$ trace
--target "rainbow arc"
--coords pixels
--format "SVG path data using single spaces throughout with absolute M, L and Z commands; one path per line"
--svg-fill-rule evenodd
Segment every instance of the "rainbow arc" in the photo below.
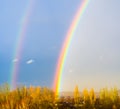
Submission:
M 64 40 L 63 44 L 59 57 L 57 64 L 56 70 L 55 73 L 54 83 L 52 84 L 54 84 L 53 87 L 56 94 L 57 95 L 59 95 L 59 91 L 61 86 L 61 80 L 64 67 L 64 63 L 65 63 L 68 52 L 70 45 L 71 42 L 76 29 L 82 17 L 83 13 L 84 13 L 87 6 L 89 2 L 89 0 L 82 0 L 81 4 L 80 5 L 78 11 L 77 9 L 77 13 L 76 13 L 74 18 L 71 24 L 65 37 L 65 42 Z
M 27 3 L 26 9 L 20 21 L 20 26 L 18 34 L 16 38 L 16 42 L 15 49 L 13 56 L 13 60 L 14 58 L 12 65 L 10 75 L 11 76 L 10 79 L 10 84 L 11 90 L 15 88 L 16 88 L 18 75 L 19 71 L 19 66 L 22 55 L 22 53 L 25 37 L 27 32 L 27 28 L 29 23 L 29 19 L 33 8 L 34 2 L 34 0 L 29 0 L 28 5 Z
M 87 6 L 89 2 L 89 0 L 81 0 L 80 6 L 79 7 L 69 28 L 65 37 L 65 39 L 63 43 L 62 49 L 61 49 L 57 64 L 55 73 L 53 87 L 56 94 L 57 96 L 59 93 L 59 92 L 61 85 L 61 79 L 64 67 L 64 64 L 66 59 L 70 44 L 72 40 L 72 38 L 78 25 Z M 11 70 L 10 77 L 11 75 L 10 80 L 11 89 L 17 88 L 16 87 L 16 86 L 19 70 L 19 66 L 22 53 L 23 45 L 27 30 L 32 9 L 33 9 L 33 5 L 35 0 L 29 0 L 27 7 L 24 14 L 21 19 L 21 25 L 19 29 L 18 35 L 16 39 L 16 43 L 15 50 L 13 57 L 14 61 L 11 68 L 12 68 Z M 18 60 L 18 62 L 16 61 L 15 60 Z

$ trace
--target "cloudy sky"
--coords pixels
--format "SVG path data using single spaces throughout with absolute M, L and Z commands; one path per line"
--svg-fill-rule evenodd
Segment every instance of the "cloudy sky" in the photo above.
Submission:
M 66 34 L 82 0 L 45 0 L 32 0 L 32 2 L 29 0 L 5 0 L 0 2 L 0 84 L 11 81 L 11 77 L 13 65 L 13 63 L 19 63 L 19 67 L 17 80 L 17 84 L 36 85 L 52 87 L 56 66 L 59 54 Z M 116 86 L 120 88 L 120 51 L 120 14 L 120 0 L 90 0 L 90 1 L 80 21 L 73 37 L 70 45 L 69 50 L 64 67 L 61 80 L 61 89 L 66 91 L 74 89 L 75 85 L 78 85 L 81 90 L 86 87 L 89 88 L 93 87 L 97 90 L 101 88 L 106 86 L 111 87 Z M 25 30 L 23 35 L 21 35 L 22 39 L 20 44 L 18 44 L 20 36 L 20 31 Z M 16 51 L 19 51 L 19 57 L 15 57 Z

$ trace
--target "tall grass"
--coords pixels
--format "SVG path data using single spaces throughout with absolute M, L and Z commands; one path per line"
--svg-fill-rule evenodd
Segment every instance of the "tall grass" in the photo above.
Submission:
M 0 86 L 0 109 L 120 109 L 120 97 L 118 93 L 118 89 L 116 88 L 111 88 L 109 91 L 107 88 L 103 88 L 99 93 L 97 97 L 95 93 L 93 88 L 89 91 L 86 89 L 83 90 L 83 92 L 79 92 L 79 91 L 78 87 L 75 87 L 73 95 L 73 97 L 69 96 L 65 97 L 63 96 L 56 99 L 56 97 L 53 91 L 50 89 L 46 87 L 32 87 L 34 86 L 27 87 L 25 86 L 19 87 L 14 90 L 10 91 L 10 88 L 8 84 L 5 84 Z

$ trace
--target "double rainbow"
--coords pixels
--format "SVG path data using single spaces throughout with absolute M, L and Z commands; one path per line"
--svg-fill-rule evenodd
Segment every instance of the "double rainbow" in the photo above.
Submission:
M 59 95 L 59 91 L 61 86 L 61 80 L 62 74 L 64 67 L 64 65 L 67 55 L 71 41 L 77 27 L 81 18 L 82 18 L 82 16 L 89 2 L 89 0 L 82 0 L 81 5 L 80 3 L 79 9 L 78 9 L 76 14 L 72 22 L 68 31 L 66 35 L 65 40 L 62 47 L 59 57 L 57 64 L 55 75 L 54 83 L 53 87 L 56 95 Z
M 83 14 L 89 2 L 89 0 L 81 0 L 81 2 L 78 10 L 77 11 L 77 12 L 73 20 L 67 33 L 64 41 L 63 44 L 59 57 L 56 68 L 54 83 L 53 87 L 56 94 L 57 95 L 59 95 L 59 92 L 61 84 L 60 85 L 61 81 L 61 78 L 64 67 L 64 65 L 67 55 L 71 41 L 76 29 Z M 17 39 L 16 43 L 15 50 L 14 54 L 13 59 L 18 59 L 18 62 L 13 62 L 11 71 L 10 75 L 11 75 L 10 79 L 10 83 L 11 89 L 12 89 L 16 88 L 18 75 L 20 60 L 22 52 L 24 40 L 25 36 L 26 36 L 27 28 L 29 22 L 29 18 L 31 14 L 31 12 L 33 8 L 34 0 L 29 0 L 29 2 L 25 12 L 22 18 L 21 23 L 21 24 L 18 35 L 16 41 Z
M 15 50 L 13 57 L 13 61 L 12 65 L 11 69 L 12 67 L 10 74 L 10 86 L 11 90 L 15 88 L 16 88 L 18 75 L 19 71 L 19 66 L 21 58 L 23 48 L 25 36 L 26 36 L 27 29 L 29 21 L 29 17 L 30 19 L 31 12 L 33 8 L 34 0 L 29 0 L 29 1 L 23 16 L 22 17 L 20 21 L 20 26 L 18 34 L 16 38 L 16 43 L 15 48 L 14 52 Z

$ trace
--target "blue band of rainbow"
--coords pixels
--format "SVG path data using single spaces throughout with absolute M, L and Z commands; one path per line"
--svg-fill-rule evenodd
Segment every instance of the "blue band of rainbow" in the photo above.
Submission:
M 31 12 L 33 8 L 34 0 L 29 0 L 29 1 L 25 10 L 25 12 L 20 21 L 20 28 L 17 36 L 16 39 L 15 51 L 13 57 L 13 59 L 17 59 L 18 61 L 12 63 L 12 65 L 10 75 L 10 86 L 11 90 L 15 88 L 16 88 L 17 84 L 17 80 L 19 71 L 20 59 L 21 61 L 23 47 L 26 34 L 29 21 L 29 20 L 31 13 Z
M 65 39 L 63 43 L 63 44 L 59 57 L 56 68 L 54 81 L 53 86 L 54 90 L 57 96 L 58 94 L 59 96 L 59 92 L 61 85 L 61 79 L 64 67 L 64 64 L 66 59 L 70 44 L 72 40 L 72 38 L 78 25 L 83 14 L 84 13 L 87 6 L 89 2 L 89 0 L 82 0 L 81 5 L 80 3 L 79 9 L 78 9 L 76 14 L 71 24 L 65 37 Z

